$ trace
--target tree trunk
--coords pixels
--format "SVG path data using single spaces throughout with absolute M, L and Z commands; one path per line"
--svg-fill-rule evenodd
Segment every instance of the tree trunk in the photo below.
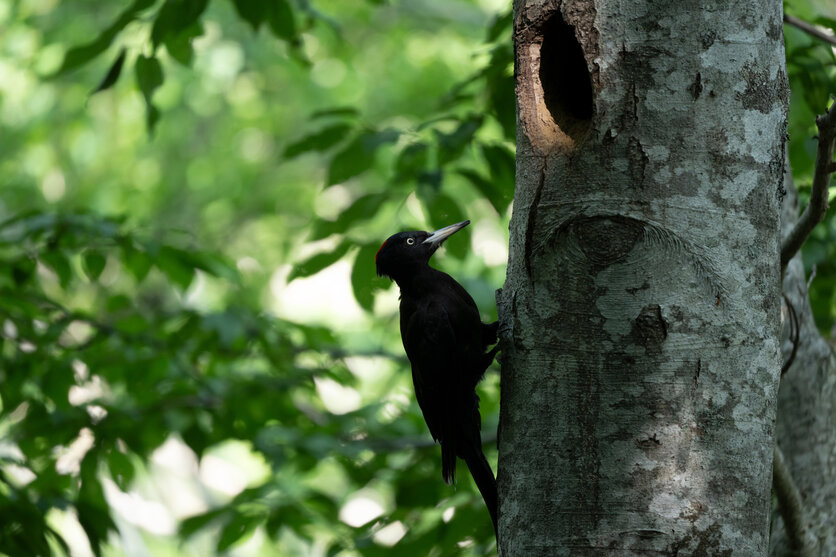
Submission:
M 787 97 L 780 2 L 553 1 L 519 0 L 514 5 L 518 113 L 517 178 L 507 279 L 500 296 L 502 359 L 502 399 L 499 441 L 500 553 L 507 556 L 641 554 L 755 555 L 767 551 L 774 421 L 781 356 L 779 339 L 780 295 L 778 233 Z
M 773 514 L 771 549 L 770 553 L 777 557 L 798 556 L 806 546 L 815 555 L 836 555 L 836 359 L 831 348 L 818 332 L 812 315 L 800 253 L 788 265 L 784 282 L 784 292 L 798 315 L 800 329 L 797 353 L 792 365 L 781 380 L 778 403 L 777 442 L 784 454 L 788 470 L 801 494 L 802 514 L 793 518 L 802 522 L 795 529 L 794 536 L 788 536 L 782 516 L 783 512 Z M 786 185 L 788 193 L 784 201 L 782 231 L 786 235 L 798 219 L 798 197 L 789 173 Z M 783 350 L 787 358 L 793 348 L 787 339 Z

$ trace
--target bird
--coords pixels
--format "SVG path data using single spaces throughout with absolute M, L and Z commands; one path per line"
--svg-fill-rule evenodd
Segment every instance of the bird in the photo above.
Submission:
M 488 351 L 489 346 L 497 343 L 497 323 L 482 323 L 476 303 L 468 292 L 451 276 L 430 266 L 428 261 L 446 239 L 469 224 L 469 219 L 429 233 L 424 231 L 399 232 L 389 237 L 381 246 L 375 256 L 377 275 L 391 278 L 400 288 L 400 329 L 403 346 L 411 366 L 415 395 L 433 439 L 441 444 L 443 480 L 449 485 L 455 481 L 456 457 L 464 459 L 488 509 L 496 533 L 497 527 L 497 495 L 496 480 L 481 447 L 479 400 L 475 389 L 499 349 L 499 345 Z

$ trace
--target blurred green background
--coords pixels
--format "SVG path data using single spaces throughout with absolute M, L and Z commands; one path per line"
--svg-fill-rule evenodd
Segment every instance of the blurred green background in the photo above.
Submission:
M 461 473 L 454 489 L 441 482 L 439 449 L 432 444 L 416 403 L 398 332 L 396 287 L 374 275 L 374 255 L 383 239 L 400 230 L 436 228 L 468 218 L 474 222 L 435 256 L 436 264 L 460 280 L 476 299 L 486 321 L 496 319 L 494 292 L 503 282 L 514 175 L 514 110 L 510 2 L 503 0 L 340 1 L 336 0 L 157 0 L 113 1 L 0 0 L 0 553 L 11 555 L 274 555 L 387 555 L 396 549 L 399 555 L 478 555 L 493 551 L 493 531 L 470 475 Z M 833 48 L 793 28 L 785 28 L 792 97 L 790 131 L 792 164 L 803 198 L 809 186 L 815 147 L 813 115 L 822 111 L 836 81 Z M 807 266 L 817 268 L 812 293 L 817 323 L 829 332 L 836 312 L 832 219 L 827 219 L 804 252 Z M 487 455 L 495 469 L 499 377 L 490 371 L 480 390 Z M 825 2 L 792 1 L 786 11 L 832 30 L 836 11 Z

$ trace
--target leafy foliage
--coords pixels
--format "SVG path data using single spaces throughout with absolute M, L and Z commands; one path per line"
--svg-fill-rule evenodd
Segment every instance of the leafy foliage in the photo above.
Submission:
M 47 539 L 61 540 L 40 512 L 18 512 L 32 504 L 40 509 L 73 507 L 97 555 L 114 525 L 103 482 L 110 477 L 120 489 L 129 489 L 138 469 L 171 434 L 181 438 L 198 455 L 232 438 L 246 441 L 274 467 L 278 475 L 242 492 L 224 505 L 184 521 L 180 529 L 185 538 L 214 523 L 221 529 L 215 550 L 223 552 L 262 526 L 276 535 L 282 527 L 310 540 L 309 524 L 319 524 L 331 531 L 339 522 L 340 497 L 327 484 L 299 486 L 300 478 L 328 460 L 341 462 L 354 483 L 364 486 L 378 474 L 388 451 L 379 444 L 392 438 L 390 451 L 399 449 L 403 432 L 415 437 L 421 431 L 418 419 L 396 426 L 381 418 L 382 407 L 372 404 L 342 417 L 325 411 L 316 394 L 316 381 L 327 378 L 351 386 L 357 380 L 345 370 L 342 349 L 328 331 L 276 319 L 231 301 L 219 312 L 198 311 L 184 303 L 182 292 L 201 274 L 241 287 L 238 271 L 216 255 L 145 239 L 127 231 L 122 223 L 90 215 L 30 213 L 0 224 L 4 272 L 0 277 L 0 312 L 4 317 L 2 362 L 3 412 L 7 441 L 19 448 L 21 457 L 9 461 L 30 471 L 37 479 L 25 485 L 0 474 L 2 489 L 9 496 L 1 551 L 14 555 L 46 554 Z M 70 446 L 86 435 L 94 440 L 80 459 L 78 472 L 62 470 L 60 445 Z M 390 475 L 416 481 L 410 470 L 412 461 L 430 457 L 412 452 Z M 343 525 L 330 543 L 343 548 L 362 532 Z M 132 268 L 135 276 L 116 287 L 108 276 L 118 268 Z M 86 291 L 86 303 L 68 304 L 58 299 L 74 300 Z M 426 500 L 420 505 L 432 507 L 438 500 Z M 430 466 L 426 470 L 434 483 L 436 474 Z
M 25 79 L 17 110 L 6 100 L 0 115 L 11 131 L 0 138 L 6 153 L 0 223 L 0 421 L 5 443 L 0 464 L 0 553 L 45 556 L 65 546 L 62 523 L 77 522 L 97 555 L 109 554 L 120 533 L 130 531 L 153 547 L 163 542 L 150 526 L 118 505 L 121 496 L 157 501 L 168 490 L 148 488 L 165 477 L 158 463 L 172 446 L 188 452 L 201 471 L 189 474 L 205 494 L 197 508 L 172 512 L 178 523 L 167 543 L 181 554 L 225 553 L 261 539 L 262 552 L 292 555 L 390 552 L 393 543 L 402 554 L 483 553 L 493 544 L 490 522 L 471 480 L 464 475 L 454 490 L 441 482 L 438 457 L 412 396 L 407 364 L 400 348 L 389 281 L 375 276 L 374 258 L 381 240 L 399 228 L 442 226 L 467 217 L 504 229 L 514 183 L 494 184 L 490 203 L 463 175 L 465 170 L 491 177 L 479 147 L 499 146 L 510 154 L 512 137 L 492 114 L 482 83 L 492 58 L 471 59 L 491 18 L 475 5 L 465 5 L 470 15 L 439 30 L 461 54 L 454 64 L 439 52 L 428 68 L 415 56 L 439 35 L 423 31 L 436 14 L 413 25 L 397 7 L 323 2 L 321 13 L 305 2 L 210 2 L 199 0 L 167 0 L 122 6 L 94 2 L 89 12 L 63 3 L 39 19 L 14 19 L 12 29 L 33 34 L 66 50 L 63 62 L 35 62 L 40 46 L 19 61 Z M 344 272 L 349 324 L 288 311 L 289 291 L 326 273 Z M 503 269 L 487 267 L 468 248 L 470 235 L 449 241 L 445 266 L 464 268 L 488 319 Z M 364 54 L 373 39 L 398 59 L 385 63 L 414 70 L 362 97 L 350 95 L 369 81 L 354 66 L 376 67 Z M 229 447 L 238 447 L 239 461 L 262 470 L 228 493 L 203 478 Z M 496 425 L 496 377 L 490 379 L 482 394 L 487 436 Z M 352 518 L 347 504 L 367 497 L 378 502 L 382 513 L 371 519 Z M 0 39 L 0 60 L 18 59 L 19 55 Z M 64 100 L 39 113 L 37 97 Z M 490 41 L 508 42 L 507 24 Z M 121 79 L 127 68 L 134 72 L 134 84 Z M 497 73 L 510 77 L 508 57 Z M 456 510 L 453 521 L 442 517 L 447 508 Z M 409 57 L 403 45 L 417 39 Z
M 785 37 L 787 53 L 787 67 L 792 95 L 790 105 L 789 132 L 789 150 L 791 167 L 803 207 L 809 198 L 817 144 L 816 139 L 815 116 L 822 113 L 831 101 L 836 90 L 836 55 L 830 46 L 792 27 L 785 26 Z M 836 237 L 833 211 L 828 211 L 824 222 L 817 227 L 803 248 L 803 257 L 808 277 L 815 272 L 815 277 L 810 286 L 810 298 L 816 322 L 825 334 L 829 334 L 836 320 L 836 252 L 834 248 Z M 797 0 L 785 3 L 785 12 L 836 31 L 836 12 L 830 11 L 830 17 L 823 16 L 822 7 L 812 2 Z

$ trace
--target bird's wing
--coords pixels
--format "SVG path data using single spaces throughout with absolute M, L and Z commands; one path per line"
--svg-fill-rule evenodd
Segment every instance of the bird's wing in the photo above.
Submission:
M 444 422 L 449 422 L 458 389 L 459 376 L 464 370 L 466 363 L 466 353 L 463 346 L 457 342 L 456 333 L 447 311 L 441 304 L 431 302 L 423 305 L 414 311 L 406 326 L 404 333 L 404 344 L 411 363 L 416 396 L 433 438 L 440 441 L 451 436 L 443 430 Z
M 442 474 L 448 484 L 455 480 L 455 461 L 462 448 L 459 444 L 471 442 L 474 435 L 478 445 L 480 421 L 478 410 L 478 399 L 471 385 L 468 389 L 467 380 L 473 343 L 456 325 L 454 318 L 443 304 L 438 300 L 424 304 L 413 313 L 407 324 L 404 342 L 411 364 L 416 397 L 432 436 L 442 444 Z

